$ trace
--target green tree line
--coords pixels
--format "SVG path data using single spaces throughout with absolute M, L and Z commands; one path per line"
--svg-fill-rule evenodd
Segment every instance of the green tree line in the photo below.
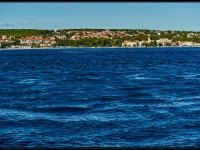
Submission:
M 82 38 L 84 39 L 74 40 L 64 40 L 56 39 L 56 46 L 64 46 L 81 47 L 108 47 L 115 46 L 120 47 L 122 43 L 121 39 L 114 39 L 102 38 L 96 39 L 98 38 Z
M 55 31 L 51 30 L 45 30 L 29 29 L 0 29 L 0 36 L 5 36 L 3 35 L 10 36 L 15 36 L 17 38 L 29 36 L 35 36 L 39 35 L 48 36 L 50 35 Z

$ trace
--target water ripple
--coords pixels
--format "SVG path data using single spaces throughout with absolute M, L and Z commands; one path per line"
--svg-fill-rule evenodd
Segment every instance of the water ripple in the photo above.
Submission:
M 200 114 L 200 95 L 199 91 L 200 83 L 200 70 L 199 66 L 200 62 L 200 48 L 157 48 L 111 49 L 68 49 L 40 50 L 0 51 L 0 121 L 0 146 L 5 148 L 12 147 L 85 147 L 184 147 L 199 147 L 200 136 L 199 112 Z

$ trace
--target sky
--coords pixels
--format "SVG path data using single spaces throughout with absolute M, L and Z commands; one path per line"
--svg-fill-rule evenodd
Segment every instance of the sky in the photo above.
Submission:
M 16 3 L 12 2 L 7 3 L 0 2 L 0 29 L 51 29 L 55 30 L 60 29 L 91 28 L 116 29 L 141 29 L 164 30 L 171 30 L 200 31 L 200 3 L 179 3 L 162 2 L 158 3 L 153 2 L 149 3 L 145 2 L 140 3 L 132 2 L 114 2 L 110 3 L 106 2 L 81 2 L 76 2 L 72 3 L 68 2 L 42 2 L 20 2 Z

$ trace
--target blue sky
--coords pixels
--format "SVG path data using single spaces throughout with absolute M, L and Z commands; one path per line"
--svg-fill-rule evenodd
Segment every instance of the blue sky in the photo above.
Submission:
M 116 2 L 108 3 L 104 2 L 100 3 L 92 3 L 87 2 L 81 3 L 75 2 L 77 3 L 61 2 L 57 3 L 53 2 L 37 3 L 36 2 L 32 3 L 31 2 L 27 3 L 12 3 L 0 2 L 0 29 L 17 28 L 47 29 L 51 29 L 58 30 L 56 29 L 89 28 L 104 28 L 108 29 L 112 28 L 123 29 L 123 28 L 130 29 L 147 29 L 170 30 L 179 30 L 196 31 L 200 31 L 200 3 L 149 3 L 145 2 L 141 3 L 130 2 L 122 3 Z

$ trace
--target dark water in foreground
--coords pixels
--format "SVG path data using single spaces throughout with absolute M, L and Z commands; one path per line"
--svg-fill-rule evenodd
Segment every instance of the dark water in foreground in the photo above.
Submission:
M 200 48 L 149 48 L 145 49 L 139 48 L 137 49 L 70 49 L 48 50 L 30 50 L 0 51 L 0 147 L 148 147 L 200 147 Z

